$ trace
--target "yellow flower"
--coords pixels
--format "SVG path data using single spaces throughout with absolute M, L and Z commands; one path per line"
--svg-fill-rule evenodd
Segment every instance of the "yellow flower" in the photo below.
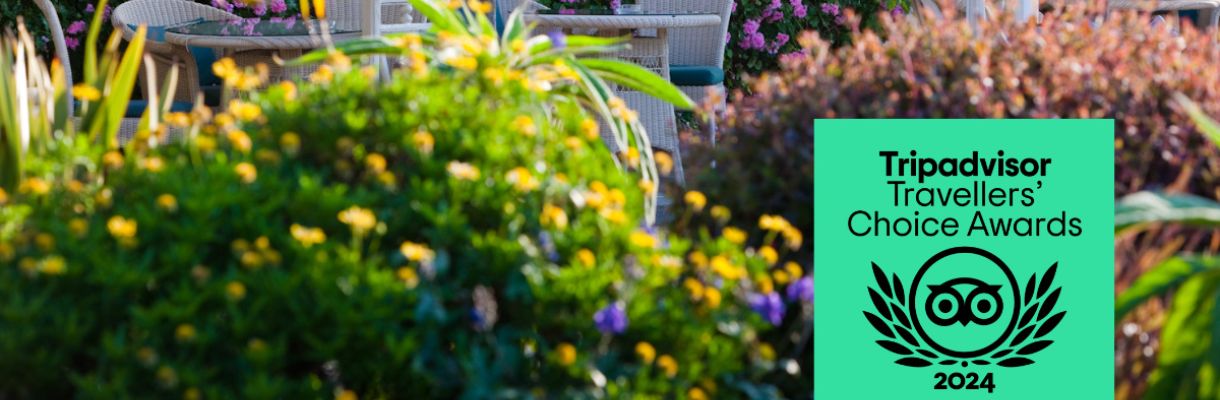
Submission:
M 413 289 L 418 285 L 419 279 L 416 270 L 410 267 L 402 267 L 397 270 L 397 277 L 405 283 L 408 289 Z
M 183 400 L 198 400 L 202 399 L 202 393 L 198 388 L 192 387 L 186 390 L 183 395 Z
M 746 276 L 746 270 L 742 267 L 734 265 L 724 255 L 719 255 L 712 258 L 711 263 L 712 270 L 727 280 L 738 280 Z
M 586 139 L 590 140 L 594 140 L 600 138 L 600 128 L 598 124 L 595 120 L 591 119 L 584 119 L 581 123 L 581 131 L 584 132 Z
M 309 78 L 310 82 L 317 84 L 323 84 L 331 82 L 333 80 L 334 74 L 332 68 L 328 65 L 320 65 L 317 70 L 310 74 Z
M 412 142 L 416 148 L 420 150 L 421 153 L 430 155 L 433 150 L 435 143 L 434 137 L 428 131 L 416 131 L 411 137 Z
M 529 116 L 522 115 L 515 118 L 512 123 L 513 129 L 522 134 L 531 137 L 537 135 L 537 127 L 533 118 Z
M 378 174 L 385 171 L 387 165 L 387 161 L 385 157 L 377 153 L 369 153 L 365 158 L 365 162 L 366 168 L 373 172 Z
M 112 192 L 110 188 L 103 188 L 94 195 L 94 200 L 97 205 L 102 208 L 108 208 L 112 203 Z
M 81 218 L 74 218 L 68 223 L 69 230 L 74 236 L 79 237 L 83 237 L 88 231 L 89 226 L 87 221 Z
M 639 151 L 636 147 L 632 147 L 627 149 L 625 158 L 628 166 L 635 168 L 639 166 L 640 155 Z
M 38 195 L 44 195 L 49 193 L 51 187 L 49 183 L 37 177 L 33 177 L 23 180 L 19 186 L 18 191 L 22 193 Z
M 351 390 L 344 389 L 337 392 L 336 397 L 335 395 L 336 400 L 358 400 L 358 396 L 355 392 Z
M 767 215 L 765 214 L 760 217 L 759 227 L 768 231 L 779 232 L 784 230 L 790 226 L 789 222 L 781 216 Z
M 656 185 L 653 181 L 646 179 L 641 179 L 638 183 L 638 187 L 646 194 L 652 194 L 656 189 Z
M 298 224 L 292 224 L 290 227 L 290 233 L 294 239 L 301 243 L 302 246 L 308 248 L 326 241 L 326 236 L 322 229 L 318 228 L 305 227 Z
M 49 234 L 43 233 L 38 233 L 34 238 L 35 243 L 38 248 L 43 251 L 46 252 L 52 251 L 55 245 L 55 241 L 54 237 Z
M 175 332 L 175 336 L 178 341 L 183 342 L 188 342 L 194 340 L 197 335 L 196 329 L 193 325 L 189 324 L 181 324 L 177 326 Z
M 708 258 L 703 252 L 699 251 L 693 251 L 688 257 L 688 261 L 693 265 L 700 268 L 707 266 L 708 262 Z
M 777 252 L 773 247 L 769 246 L 763 246 L 757 253 L 770 265 L 775 264 L 778 260 L 779 256 Z
M 746 233 L 739 229 L 732 227 L 727 227 L 723 229 L 722 236 L 727 240 L 735 244 L 740 245 L 744 243 L 747 237 Z
M 628 122 L 636 122 L 638 119 L 638 112 L 628 107 L 624 100 L 618 97 L 613 97 L 607 101 L 607 103 L 613 115 Z
M 471 0 L 468 4 L 469 8 L 473 11 L 483 14 L 488 14 L 492 11 L 492 7 L 491 3 L 477 0 Z
M 776 355 L 774 348 L 770 345 L 765 343 L 759 345 L 758 352 L 761 359 L 768 361 L 772 361 L 775 359 Z
M 11 262 L 15 258 L 16 252 L 12 245 L 8 244 L 9 243 L 0 242 L 0 261 L 7 262 Z
M 785 285 L 791 282 L 791 276 L 788 272 L 783 269 L 778 269 L 772 272 L 772 280 L 777 284 L 781 285 Z
M 708 398 L 705 392 L 701 389 L 697 387 L 693 387 L 688 390 L 687 395 L 688 400 L 707 400 Z
M 638 355 L 640 360 L 646 363 L 653 363 L 653 360 L 656 359 L 656 350 L 653 346 L 646 341 L 642 341 L 636 344 L 636 355 Z
M 233 130 L 226 133 L 226 138 L 234 148 L 243 153 L 248 153 L 252 148 L 253 143 L 249 135 L 245 132 L 241 130 Z
M 576 137 L 571 137 L 571 136 L 564 139 L 564 145 L 569 149 L 574 151 L 579 150 L 584 147 L 584 142 L 580 139 Z
M 554 206 L 550 204 L 545 204 L 540 216 L 540 223 L 546 226 L 551 226 L 560 230 L 566 229 L 569 222 L 568 218 L 565 212 L 562 208 Z
M 426 245 L 412 242 L 410 241 L 405 241 L 400 247 L 400 251 L 409 261 L 418 262 L 429 262 L 433 260 L 435 256 L 435 252 Z
M 518 167 L 509 171 L 506 175 L 506 180 L 513 185 L 518 191 L 525 192 L 531 191 L 539 187 L 540 183 L 530 172 L 529 170 L 523 167 Z
M 670 174 L 674 167 L 674 162 L 672 157 L 668 153 L 659 151 L 654 154 L 654 160 L 661 174 L 666 175 Z
M 799 250 L 803 242 L 803 235 L 800 230 L 792 226 L 789 226 L 781 231 L 781 233 L 788 247 L 793 250 Z
M 478 68 L 478 62 L 477 58 L 470 56 L 457 56 L 446 59 L 444 62 L 448 65 L 459 70 L 468 71 L 472 71 Z
M 137 232 L 138 226 L 137 221 L 128 219 L 117 215 L 112 217 L 108 220 L 107 227 L 108 230 L 113 237 L 120 239 L 127 239 L 134 238 Z
M 774 284 L 769 275 L 765 274 L 758 274 L 754 279 L 754 280 L 759 292 L 763 294 L 768 294 L 774 291 Z
M 38 267 L 39 272 L 48 275 L 63 275 L 66 271 L 66 264 L 63 258 L 59 256 L 50 256 L 43 260 Z
M 102 160 L 103 165 L 107 168 L 112 170 L 120 168 L 124 165 L 124 157 L 119 152 L 115 151 L 108 151 L 103 155 Z
M 7 200 L 8 196 L 6 190 L 5 192 L 3 188 L 0 188 L 0 205 L 2 205 L 7 202 Z
M 704 297 L 703 299 L 705 303 L 709 308 L 714 309 L 718 308 L 722 300 L 722 296 L 720 291 L 714 288 L 708 288 L 704 293 Z
M 690 297 L 693 301 L 697 301 L 703 298 L 706 287 L 698 280 L 694 278 L 686 278 L 683 283 L 683 285 L 689 293 Z
M 232 300 L 237 301 L 242 300 L 245 296 L 247 291 L 245 286 L 241 282 L 233 281 L 227 284 L 225 289 L 227 297 Z
M 562 365 L 567 366 L 572 364 L 576 361 L 577 351 L 573 345 L 567 342 L 559 344 L 556 348 L 556 360 Z
M 803 275 L 803 271 L 801 267 L 797 262 L 790 261 L 785 264 L 785 270 L 789 275 L 792 280 L 800 279 Z
M 178 208 L 178 203 L 173 195 L 169 194 L 161 194 L 156 200 L 157 206 L 163 210 L 169 212 L 175 212 Z
M 567 65 L 566 61 L 560 58 L 561 59 L 556 59 L 553 65 L 555 72 L 561 77 L 565 79 L 578 81 L 580 77 L 573 68 Z
M 678 372 L 678 365 L 675 359 L 669 355 L 661 355 L 657 360 L 657 365 L 664 373 L 668 377 L 672 378 L 676 376 Z
M 478 168 L 470 164 L 456 161 L 450 161 L 447 165 L 447 171 L 456 178 L 463 180 L 475 180 L 479 178 L 480 172 Z
M 350 226 L 353 231 L 358 235 L 360 235 L 374 227 L 377 222 L 375 215 L 369 210 L 356 206 L 352 206 L 338 214 L 338 220 L 343 223 Z
M 255 120 L 262 116 L 262 110 L 255 104 L 239 100 L 230 100 L 228 111 L 234 115 L 238 120 L 246 122 L 254 121 Z
M 164 164 L 163 160 L 159 157 L 153 156 L 141 160 L 141 168 L 153 173 L 161 172 L 164 168 Z
M 246 162 L 241 162 L 234 167 L 235 172 L 243 183 L 249 184 L 255 182 L 257 178 L 257 170 L 254 165 Z
M 101 92 L 96 88 L 87 84 L 81 83 L 73 86 L 73 97 L 79 100 L 86 101 L 86 102 L 99 100 L 101 97 Z
M 724 206 L 718 205 L 712 207 L 710 211 L 711 216 L 717 221 L 722 224 L 728 222 L 731 217 L 731 213 L 729 209 Z
M 700 212 L 706 206 L 707 200 L 706 196 L 702 193 L 698 191 L 688 191 L 684 197 L 685 202 L 693 209 L 697 212 Z
M 587 267 L 593 267 L 596 263 L 596 259 L 595 255 L 591 250 L 587 249 L 581 249 L 577 251 L 576 255 L 581 264 Z
M 223 78 L 227 78 L 240 72 L 235 61 L 231 58 L 226 57 L 217 61 L 212 65 L 213 73 L 218 77 Z
M 657 241 L 655 237 L 651 234 L 641 230 L 637 230 L 632 232 L 629 239 L 631 244 L 637 247 L 650 249 L 656 247 Z
M 282 151 L 290 156 L 295 156 L 299 151 L 301 142 L 298 134 L 291 132 L 287 132 L 281 135 L 279 143 Z

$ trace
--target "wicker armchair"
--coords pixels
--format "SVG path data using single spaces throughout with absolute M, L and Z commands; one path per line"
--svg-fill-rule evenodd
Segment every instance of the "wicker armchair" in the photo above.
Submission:
M 175 63 L 182 73 L 174 96 L 174 101 L 193 102 L 200 93 L 200 71 L 197 65 L 187 65 L 189 60 L 193 60 L 186 48 L 165 43 L 163 37 L 165 28 L 203 20 L 227 20 L 240 18 L 235 15 L 216 8 L 200 4 L 187 0 L 132 0 L 120 5 L 113 10 L 111 18 L 114 28 L 122 33 L 125 39 L 130 41 L 135 33 L 135 29 L 141 24 L 149 27 L 149 39 L 146 44 L 146 51 L 154 61 L 159 80 L 164 82 L 164 76 Z M 140 86 L 147 89 L 146 74 L 140 73 Z
M 647 11 L 681 14 L 708 13 L 720 15 L 721 21 L 719 26 L 674 29 L 670 30 L 668 39 L 670 52 L 671 78 L 678 87 L 698 104 L 702 104 L 711 98 L 717 99 L 714 109 L 718 112 L 726 107 L 726 90 L 723 80 L 724 73 L 723 68 L 729 23 L 731 18 L 732 0 L 655 0 L 642 3 Z M 684 81 L 684 70 L 689 70 L 698 77 L 692 81 Z M 715 118 L 711 118 L 711 142 L 715 143 L 716 128 Z

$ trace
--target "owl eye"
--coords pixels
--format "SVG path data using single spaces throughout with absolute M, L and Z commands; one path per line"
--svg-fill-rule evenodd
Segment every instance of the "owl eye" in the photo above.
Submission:
M 997 320 L 1002 311 L 1002 301 L 998 296 L 997 292 L 988 287 L 980 286 L 971 292 L 968 298 L 971 316 L 971 320 L 981 325 L 989 324 Z
M 927 300 L 928 315 L 933 322 L 939 325 L 948 325 L 956 322 L 958 313 L 962 306 L 961 299 L 957 296 L 955 291 L 950 290 L 935 291 Z

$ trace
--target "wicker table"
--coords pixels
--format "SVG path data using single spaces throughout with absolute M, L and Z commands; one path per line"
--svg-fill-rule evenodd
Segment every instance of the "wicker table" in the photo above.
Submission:
M 667 13 L 617 14 L 582 11 L 573 13 L 539 11 L 524 16 L 526 22 L 536 24 L 539 30 L 558 29 L 570 33 L 586 33 L 595 31 L 598 36 L 621 36 L 645 30 L 656 30 L 656 35 L 632 34 L 630 49 L 613 55 L 639 64 L 670 80 L 668 29 L 716 26 L 722 22 L 720 16 L 715 14 L 677 14 Z M 671 104 L 636 91 L 620 91 L 620 96 L 640 114 L 641 122 L 647 130 L 653 147 L 671 153 L 675 161 L 675 175 L 680 182 L 682 178 L 681 161 L 674 108 Z M 616 152 L 621 149 L 610 148 Z
M 165 42 L 183 47 L 192 46 L 221 49 L 225 56 L 234 58 L 238 65 L 247 66 L 265 63 L 270 67 L 271 80 L 282 80 L 305 75 L 310 67 L 282 67 L 272 61 L 277 57 L 287 60 L 299 56 L 305 52 L 325 46 L 324 37 L 319 34 L 322 27 L 327 28 L 330 41 L 340 41 L 360 37 L 360 29 L 350 23 L 337 24 L 331 21 L 303 20 L 292 18 L 277 19 L 239 19 L 220 21 L 204 21 L 166 29 Z M 186 65 L 195 65 L 194 60 L 189 60 Z

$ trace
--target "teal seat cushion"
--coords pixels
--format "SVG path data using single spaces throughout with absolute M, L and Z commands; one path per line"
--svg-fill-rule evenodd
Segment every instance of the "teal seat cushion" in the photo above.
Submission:
M 145 100 L 130 100 L 127 107 L 124 118 L 141 118 L 149 103 Z M 193 105 L 191 103 L 181 102 L 172 102 L 170 109 L 171 112 L 189 112 L 193 109 Z
M 670 68 L 671 82 L 677 86 L 711 86 L 718 85 L 724 82 L 725 74 L 723 69 L 714 67 L 705 66 L 672 65 Z
M 222 81 L 213 73 L 212 66 L 218 59 L 214 50 L 210 48 L 194 46 L 189 46 L 188 49 L 195 61 L 199 74 L 200 84 L 203 86 L 220 85 Z M 167 26 L 147 26 L 148 39 L 157 42 L 164 42 Z M 183 23 L 179 25 L 187 25 L 205 21 L 201 18 Z M 128 27 L 133 30 L 137 29 L 138 25 L 128 24 Z

